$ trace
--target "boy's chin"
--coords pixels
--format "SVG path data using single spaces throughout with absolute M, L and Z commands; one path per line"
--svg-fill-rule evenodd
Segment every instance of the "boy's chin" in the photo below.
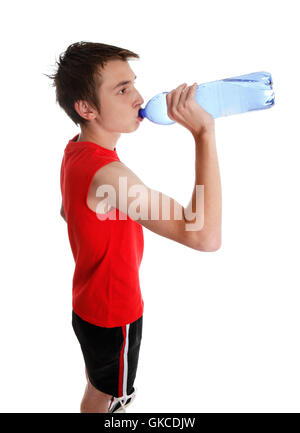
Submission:
M 124 128 L 123 133 L 128 133 L 136 131 L 139 127 L 139 123 L 136 123 L 136 124 L 129 127 L 129 125 L 125 130 Z

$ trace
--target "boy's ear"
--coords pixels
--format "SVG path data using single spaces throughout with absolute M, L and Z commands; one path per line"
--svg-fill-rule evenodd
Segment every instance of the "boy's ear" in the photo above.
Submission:
M 96 115 L 95 112 L 89 105 L 86 101 L 79 100 L 74 103 L 74 108 L 79 115 L 85 119 L 88 120 L 94 119 Z

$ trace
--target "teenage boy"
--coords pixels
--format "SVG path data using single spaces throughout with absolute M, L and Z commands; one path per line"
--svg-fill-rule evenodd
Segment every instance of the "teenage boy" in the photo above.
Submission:
M 195 143 L 195 184 L 189 205 L 185 208 L 172 198 L 147 186 L 119 159 L 116 146 L 121 133 L 135 132 L 142 122 L 137 115 L 144 101 L 134 84 L 136 77 L 127 60 L 139 57 L 136 53 L 116 46 L 82 41 L 69 46 L 59 59 L 57 72 L 52 77 L 56 91 L 56 100 L 75 124 L 80 126 L 80 133 L 69 140 L 64 152 L 60 175 L 62 198 L 61 214 L 68 224 L 68 234 L 75 263 L 72 299 L 72 325 L 81 347 L 86 367 L 87 386 L 81 404 L 81 412 L 110 412 L 123 411 L 134 399 L 136 394 L 135 381 L 141 340 L 144 305 L 139 282 L 139 269 L 144 249 L 143 226 L 156 233 L 198 251 L 209 252 L 219 250 L 221 243 L 221 186 L 215 138 L 214 118 L 195 102 L 196 83 L 189 87 L 184 83 L 166 95 L 169 117 L 183 126 L 192 133 Z

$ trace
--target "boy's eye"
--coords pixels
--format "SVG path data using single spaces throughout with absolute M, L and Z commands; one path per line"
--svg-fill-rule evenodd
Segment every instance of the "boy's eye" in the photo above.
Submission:
M 122 91 L 127 90 L 127 88 L 124 88 L 119 91 L 120 92 L 124 92 Z M 136 84 L 136 82 L 133 83 Z

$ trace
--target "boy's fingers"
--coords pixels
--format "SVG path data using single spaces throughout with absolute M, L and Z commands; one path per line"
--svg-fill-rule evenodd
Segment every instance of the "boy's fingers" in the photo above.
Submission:
M 197 87 L 197 83 L 195 82 L 191 87 L 192 91 L 195 91 Z
M 172 103 L 173 107 L 177 107 L 178 103 L 179 100 L 183 92 L 184 88 L 184 87 L 188 84 L 184 83 L 180 85 L 175 89 L 174 94 L 172 99 Z

